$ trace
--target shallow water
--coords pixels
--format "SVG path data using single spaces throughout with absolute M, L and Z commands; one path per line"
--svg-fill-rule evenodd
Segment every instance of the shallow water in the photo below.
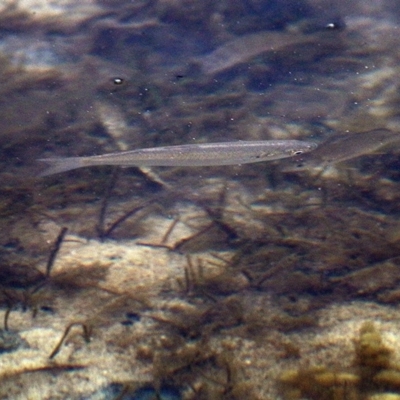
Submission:
M 159 398 L 206 399 L 379 399 L 400 397 L 398 316 L 400 179 L 399 146 L 386 136 L 400 132 L 398 82 L 399 12 L 396 1 L 362 2 L 308 0 L 301 8 L 296 1 L 230 0 L 223 1 L 111 0 L 23 0 L 0 5 L 0 180 L 0 311 L 4 317 L 0 345 L 0 399 L 83 399 L 146 398 L 158 392 Z M 186 144 L 269 139 L 315 141 L 321 146 L 309 154 L 312 168 L 288 168 L 286 161 L 214 167 L 122 168 L 95 166 L 39 179 L 41 158 L 87 156 L 144 148 Z M 385 147 L 378 147 L 371 133 L 384 132 Z M 368 131 L 368 144 L 349 139 Z M 376 349 L 376 360 L 367 359 L 370 348 Z

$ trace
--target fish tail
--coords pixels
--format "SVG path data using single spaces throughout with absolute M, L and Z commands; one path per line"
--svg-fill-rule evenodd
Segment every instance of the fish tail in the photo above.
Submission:
M 68 157 L 64 158 L 49 158 L 39 159 L 38 161 L 48 164 L 48 167 L 39 174 L 40 177 L 42 177 L 59 173 L 79 168 L 83 166 L 82 159 L 81 157 Z

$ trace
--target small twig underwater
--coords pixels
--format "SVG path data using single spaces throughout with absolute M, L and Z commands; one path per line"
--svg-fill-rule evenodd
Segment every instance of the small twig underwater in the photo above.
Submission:
M 64 227 L 63 227 L 60 232 L 56 240 L 50 253 L 50 254 L 46 267 L 46 273 L 45 275 L 47 279 L 49 276 L 57 255 L 61 247 L 61 245 L 68 230 L 68 228 Z
M 11 313 L 11 307 L 8 307 L 5 313 L 4 318 L 4 329 L 5 331 L 9 331 L 8 321 L 10 313 Z
M 107 236 L 105 232 L 105 218 L 109 202 L 109 199 L 114 188 L 118 180 L 119 176 L 120 168 L 114 168 L 110 178 L 110 180 L 101 203 L 99 214 L 99 219 L 96 228 L 100 240 L 103 240 Z
M 118 180 L 120 173 L 120 168 L 115 168 L 112 174 L 100 207 L 98 223 L 96 227 L 97 232 L 100 240 L 102 241 L 111 235 L 114 230 L 129 218 L 149 205 L 154 203 L 156 199 L 149 200 L 146 204 L 142 204 L 133 208 L 118 218 L 107 227 L 105 227 L 106 221 L 106 216 L 108 209 L 109 204 L 109 200 Z
M 71 329 L 75 326 L 81 326 L 83 331 L 82 335 L 86 343 L 89 343 L 92 330 L 90 326 L 80 322 L 76 322 L 69 324 L 66 328 L 63 335 L 54 349 L 49 356 L 49 359 L 53 359 L 58 353 L 60 351 L 61 347 L 69 333 Z
M 107 237 L 121 224 L 129 218 L 141 210 L 145 208 L 148 204 L 144 205 L 140 205 L 136 207 L 135 207 L 118 218 L 105 230 L 102 239 L 103 239 Z
M 168 241 L 169 237 L 176 226 L 179 222 L 180 220 L 179 216 L 176 218 L 175 218 L 165 233 L 161 241 L 161 244 L 164 244 Z

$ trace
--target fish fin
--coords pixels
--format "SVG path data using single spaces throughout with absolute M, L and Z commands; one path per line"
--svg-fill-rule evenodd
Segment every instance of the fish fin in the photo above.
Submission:
M 48 167 L 39 174 L 38 176 L 42 177 L 51 175 L 79 168 L 83 166 L 81 157 L 66 157 L 62 158 L 50 158 L 38 159 L 38 161 L 43 162 L 48 164 Z

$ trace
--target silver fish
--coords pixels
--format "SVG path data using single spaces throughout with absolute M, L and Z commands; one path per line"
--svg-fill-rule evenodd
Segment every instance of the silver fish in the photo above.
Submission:
M 298 171 L 310 169 L 318 167 L 325 167 L 329 165 L 335 164 L 356 158 L 360 156 L 372 153 L 381 148 L 392 143 L 400 141 L 400 134 L 386 129 L 376 129 L 370 131 L 355 133 L 336 134 L 320 144 L 316 150 L 311 153 L 306 155 L 300 159 L 295 159 L 290 166 L 283 168 L 283 171 Z
M 294 140 L 267 140 L 263 141 L 243 141 L 182 145 L 150 148 L 93 156 L 82 157 L 50 158 L 38 159 L 50 165 L 39 176 L 46 176 L 83 167 L 105 165 L 132 166 L 171 166 L 175 167 L 182 166 L 215 166 L 232 165 L 259 162 L 278 159 L 294 156 L 313 150 L 316 146 L 315 142 Z
M 218 47 L 210 53 L 197 59 L 197 61 L 200 65 L 203 72 L 208 75 L 213 75 L 231 68 L 239 64 L 244 63 L 256 56 L 269 51 L 276 51 L 292 45 L 300 45 L 316 41 L 315 36 L 281 32 L 268 31 L 240 36 Z

